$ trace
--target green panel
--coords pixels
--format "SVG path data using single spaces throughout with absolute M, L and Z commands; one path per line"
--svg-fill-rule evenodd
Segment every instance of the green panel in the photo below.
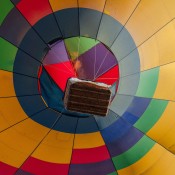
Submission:
M 8 14 L 14 6 L 13 5 L 10 1 L 11 0 L 0 0 L 0 25 L 1 25 L 3 21 Z
M 94 39 L 83 37 L 75 37 L 71 38 L 65 39 L 65 44 L 68 51 L 71 57 L 71 59 L 75 59 L 80 55 L 91 49 L 93 47 L 99 43 L 99 42 L 94 40 Z
M 159 100 L 155 100 L 153 99 L 147 109 L 137 122 L 136 122 L 134 126 L 140 130 L 145 133 L 148 132 L 159 119 L 162 115 L 162 113 L 163 113 L 165 109 L 168 104 L 168 101 Z
M 6 70 L 9 71 L 13 71 L 13 68 L 14 60 L 16 56 L 17 51 L 18 49 L 14 46 L 8 42 L 1 38 L 0 39 L 0 69 Z
M 157 86 L 158 81 L 159 69 L 160 68 L 156 68 L 154 69 L 150 69 L 152 70 L 145 71 L 140 74 L 140 79 L 139 86 L 137 91 L 136 96 L 143 97 L 149 97 L 151 98 L 153 96 Z
M 106 175 L 118 175 L 118 173 L 116 172 L 114 172 L 112 173 Z
M 120 155 L 113 158 L 113 161 L 117 170 L 119 170 L 129 166 L 133 164 L 139 160 L 145 155 L 146 155 L 149 150 L 154 146 L 155 142 L 151 140 L 151 139 L 146 136 L 143 136 L 142 139 L 141 139 L 131 148 L 127 151 Z

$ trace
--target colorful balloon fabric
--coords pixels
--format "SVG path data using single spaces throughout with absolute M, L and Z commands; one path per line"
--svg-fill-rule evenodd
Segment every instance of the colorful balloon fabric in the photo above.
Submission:
M 175 175 L 175 69 L 175 0 L 64 0 L 0 0 L 0 175 Z M 102 82 L 111 85 L 112 97 L 107 117 L 96 116 L 69 111 L 65 109 L 63 101 L 67 80 L 72 77 L 98 82 Z

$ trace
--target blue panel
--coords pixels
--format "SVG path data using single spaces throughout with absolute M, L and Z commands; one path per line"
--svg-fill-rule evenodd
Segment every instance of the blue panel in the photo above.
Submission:
M 128 112 L 138 117 L 141 117 L 142 115 L 145 111 L 149 105 L 151 101 L 152 100 L 148 98 L 134 97 L 134 98 L 131 104 L 127 110 L 127 112 Z
M 103 14 L 102 20 L 100 24 L 100 28 L 98 34 L 97 39 L 102 42 L 109 47 L 111 46 L 115 39 L 117 35 L 118 35 L 122 28 L 123 27 L 122 24 L 121 24 L 113 18 L 105 14 Z
M 126 95 L 134 96 L 136 93 L 138 88 L 140 77 L 140 73 L 136 73 L 138 74 L 135 74 L 121 78 L 120 79 L 119 85 L 117 93 L 119 94 Z M 128 87 L 129 85 L 129 89 Z
M 75 133 L 76 131 L 77 124 L 78 120 L 78 118 L 73 117 L 69 117 L 65 115 L 62 115 L 59 121 L 55 127 L 54 126 L 54 130 L 57 130 L 62 132 L 71 133 Z
M 42 38 L 43 38 L 46 43 L 48 43 L 53 40 L 57 38 L 61 38 L 62 36 L 59 29 L 55 19 L 53 15 L 54 14 L 51 14 L 47 16 L 38 21 L 34 26 L 34 27 Z
M 42 73 L 40 78 L 41 90 L 42 96 L 50 108 L 51 108 L 57 111 L 66 115 L 68 115 L 76 117 L 84 117 L 90 116 L 87 114 L 83 114 L 69 111 L 65 109 L 63 101 L 64 95 L 64 93 L 62 91 L 56 84 L 45 70 L 43 67 Z
M 18 50 L 15 60 L 14 64 L 14 68 L 13 70 L 14 72 L 30 76 L 35 77 L 37 78 L 38 76 L 38 71 L 40 64 L 40 63 L 28 55 L 23 52 L 19 50 Z
M 137 123 L 136 122 L 139 118 L 132 114 L 126 111 L 122 116 L 124 120 L 128 122 L 133 125 L 133 124 Z
M 29 54 L 38 60 L 41 61 L 44 57 L 48 51 L 49 48 L 47 46 L 36 33 L 33 29 L 30 29 L 26 34 L 19 47 L 20 48 L 22 49 Z
M 89 117 L 85 118 L 79 118 L 78 123 L 78 124 L 77 128 L 76 133 L 88 133 L 95 132 L 99 130 L 96 122 L 94 118 L 95 117 Z
M 99 129 L 101 130 L 109 126 L 115 122 L 115 121 L 119 119 L 119 116 L 115 113 L 113 111 L 109 110 L 107 116 L 105 117 L 101 117 L 95 116 L 96 121 L 97 121 Z
M 54 124 L 60 115 L 56 112 L 50 109 L 47 109 L 31 117 L 31 119 L 32 119 L 40 124 L 45 126 L 49 128 L 52 128 Z
M 13 74 L 14 85 L 16 94 L 16 96 L 32 95 L 34 95 L 39 94 L 38 89 L 38 79 L 25 76 L 16 74 Z
M 128 123 L 121 118 L 118 120 L 113 124 L 107 128 L 101 131 L 103 137 L 107 147 L 108 147 L 109 150 L 112 157 L 116 156 L 126 151 L 131 147 L 137 143 L 143 136 L 143 133 L 142 133 L 131 125 L 131 124 Z
M 140 72 L 140 63 L 138 51 L 137 49 L 130 54 L 124 59 L 119 62 L 120 73 L 120 77 L 122 77 L 138 73 Z
M 83 8 L 81 8 L 79 9 L 80 25 L 80 35 L 83 36 L 89 37 L 92 38 L 96 38 L 100 23 L 102 13 L 97 11 Z
M 42 99 L 41 100 L 41 96 L 39 95 L 35 95 L 37 96 L 30 96 L 18 97 L 18 99 L 23 109 L 28 116 L 30 116 L 46 108 L 46 106 Z
M 78 12 L 78 8 L 68 8 L 70 9 L 61 10 L 55 13 L 56 18 L 58 22 L 59 26 L 61 30 L 61 32 L 64 38 L 67 38 L 75 36 L 79 36 L 79 23 Z
M 136 48 L 135 42 L 133 41 L 132 37 L 129 33 L 125 28 L 123 28 L 122 32 L 121 32 L 116 40 L 112 46 L 111 49 L 114 53 L 118 59 L 119 60 L 123 59 L 125 57 L 132 51 Z
M 142 133 L 133 127 L 132 127 L 128 129 L 122 137 L 112 141 L 111 143 L 106 144 L 106 146 L 107 146 L 111 156 L 114 157 L 121 154 L 125 152 L 133 146 L 144 136 L 143 133 Z
M 44 68 L 42 71 L 42 73 L 40 78 L 41 92 L 43 97 L 50 108 L 60 111 L 60 112 L 63 111 L 64 107 L 63 100 L 64 94 L 61 90 L 54 82 L 50 77 L 45 70 Z
M 108 127 L 102 130 L 101 132 L 106 144 L 108 144 L 122 137 L 132 126 L 124 121 L 121 117 L 120 119 L 119 119 L 114 123 Z
M 129 106 L 131 103 L 134 97 L 130 96 L 122 95 L 117 94 L 111 104 L 109 108 L 117 114 L 117 115 L 122 116 L 123 114 Z

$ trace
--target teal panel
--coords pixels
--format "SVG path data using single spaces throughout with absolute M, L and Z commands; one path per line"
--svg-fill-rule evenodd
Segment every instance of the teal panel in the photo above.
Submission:
M 143 114 L 140 119 L 136 122 L 134 126 L 140 130 L 145 133 L 149 131 L 159 119 L 162 115 L 162 114 L 166 108 L 168 104 L 168 101 L 159 100 L 155 100 L 153 99 L 147 109 Z
M 153 96 L 157 86 L 159 73 L 159 68 L 154 68 L 156 69 L 152 69 L 147 71 L 141 72 L 140 76 L 140 80 L 138 88 L 136 95 L 137 96 L 142 97 L 146 97 L 151 98 Z
M 145 136 L 137 142 L 134 146 L 127 151 L 120 155 L 113 158 L 113 161 L 117 170 L 119 170 L 127 167 L 133 164 L 139 160 L 145 155 L 146 155 L 149 150 L 154 146 L 155 142 L 151 140 L 151 139 L 146 136 Z

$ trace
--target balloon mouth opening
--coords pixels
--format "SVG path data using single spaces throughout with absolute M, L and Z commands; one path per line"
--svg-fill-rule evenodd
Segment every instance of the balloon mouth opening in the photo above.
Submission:
M 87 117 L 93 114 L 89 114 L 82 111 L 75 112 L 67 110 L 64 103 L 64 99 L 67 83 L 69 79 L 74 78 L 91 82 L 98 83 L 103 83 L 111 87 L 108 89 L 110 89 L 111 94 L 110 99 L 111 103 L 117 92 L 119 81 L 119 68 L 118 63 L 116 58 L 109 48 L 102 43 L 94 39 L 83 37 L 73 37 L 71 38 L 63 39 L 57 38 L 49 42 L 50 49 L 43 60 L 42 65 L 39 70 L 38 77 L 39 79 L 38 84 L 38 88 L 41 95 L 44 101 L 47 105 L 50 108 L 66 115 L 80 117 Z

